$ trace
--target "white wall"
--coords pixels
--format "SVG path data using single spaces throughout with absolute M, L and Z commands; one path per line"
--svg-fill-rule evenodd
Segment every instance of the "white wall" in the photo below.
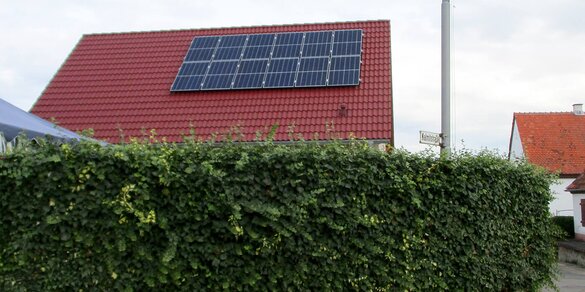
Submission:
M 510 156 L 510 160 L 513 161 L 519 159 L 523 159 L 524 155 L 521 141 L 517 125 L 514 120 L 512 138 L 511 136 Z
M 568 216 L 574 216 L 573 211 L 574 206 L 573 199 L 571 193 L 565 191 L 568 186 L 576 179 L 574 178 L 565 178 L 557 180 L 557 183 L 553 183 L 550 188 L 555 198 L 549 205 L 549 210 L 553 215 Z M 578 211 L 574 213 L 579 213 Z
M 574 223 L 575 237 L 578 239 L 584 240 L 585 238 L 585 227 L 583 227 L 581 223 L 582 217 L 582 215 L 580 211 L 581 209 L 580 203 L 581 199 L 585 199 L 585 194 L 574 194 L 572 195 L 573 199 L 573 207 L 575 211 L 574 214 Z

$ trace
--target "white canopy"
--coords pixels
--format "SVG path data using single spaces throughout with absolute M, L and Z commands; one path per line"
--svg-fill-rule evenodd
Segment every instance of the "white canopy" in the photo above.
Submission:
M 11 104 L 1 99 L 0 100 L 0 130 L 4 135 L 5 138 L 8 142 L 12 140 L 21 133 L 24 132 L 28 138 L 42 137 L 49 136 L 60 139 L 69 140 L 76 139 L 78 140 L 86 138 L 66 129 L 49 122 L 33 114 L 26 112 Z

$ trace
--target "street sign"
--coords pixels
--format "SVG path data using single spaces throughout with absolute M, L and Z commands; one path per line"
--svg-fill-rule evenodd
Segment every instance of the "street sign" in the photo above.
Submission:
M 420 136 L 419 143 L 432 145 L 439 146 L 441 145 L 442 141 L 441 134 L 439 133 L 430 132 L 426 131 L 420 131 Z

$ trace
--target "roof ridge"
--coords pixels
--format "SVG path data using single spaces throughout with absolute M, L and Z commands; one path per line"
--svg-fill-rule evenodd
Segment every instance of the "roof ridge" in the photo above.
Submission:
M 196 28 L 174 29 L 166 29 L 147 31 L 133 31 L 117 32 L 97 33 L 93 33 L 83 34 L 83 36 L 110 35 L 124 34 L 147 33 L 173 32 L 192 31 L 214 30 L 237 29 L 257 28 L 276 27 L 296 26 L 301 25 L 317 25 L 340 24 L 350 24 L 354 23 L 375 22 L 390 22 L 390 19 L 378 19 L 376 20 L 361 20 L 347 21 L 331 22 L 309 23 L 291 23 L 287 24 L 265 25 L 253 25 L 241 26 L 219 27 Z
M 573 114 L 573 112 L 571 111 L 565 111 L 561 112 L 514 112 L 514 115 L 540 115 L 557 114 Z

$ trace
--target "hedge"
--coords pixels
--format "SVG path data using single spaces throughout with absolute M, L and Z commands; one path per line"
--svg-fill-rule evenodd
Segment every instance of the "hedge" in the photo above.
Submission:
M 74 145 L 41 142 L 39 147 L 20 149 L 0 160 L 0 290 L 11 291 L 163 290 L 182 291 L 211 290 L 478 290 L 534 290 L 551 283 L 555 265 L 555 237 L 558 233 L 548 212 L 550 176 L 525 163 L 511 163 L 491 154 L 460 154 L 448 159 L 425 154 L 410 154 L 404 151 L 379 152 L 358 141 L 347 145 L 302 143 L 291 146 L 274 145 L 269 142 L 253 145 L 227 143 L 222 147 L 204 143 L 166 144 L 152 145 L 141 143 L 103 147 L 85 142 Z

